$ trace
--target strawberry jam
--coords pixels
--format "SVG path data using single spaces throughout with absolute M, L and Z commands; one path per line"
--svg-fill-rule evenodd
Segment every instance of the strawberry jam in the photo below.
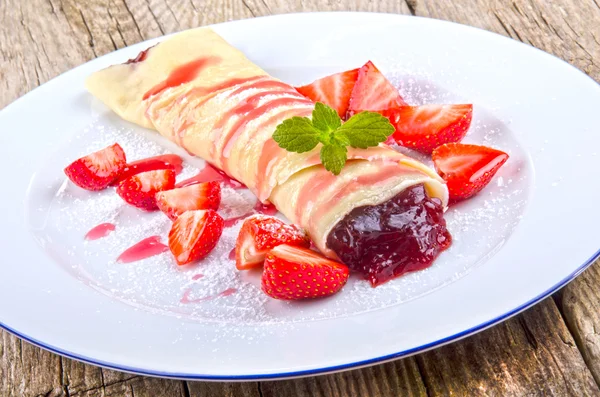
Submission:
M 422 183 L 405 190 L 386 202 L 375 206 L 365 206 L 356 208 L 334 226 L 327 239 L 327 246 L 335 252 L 341 260 L 353 270 L 359 272 L 375 286 L 383 283 L 408 272 L 419 270 L 429 267 L 437 256 L 451 245 L 451 236 L 446 227 L 446 223 L 443 217 L 443 206 L 438 198 L 429 198 Z
M 141 62 L 143 62 L 147 57 L 149 50 L 153 48 L 154 46 L 148 48 L 147 49 L 140 52 L 136 57 L 125 62 L 125 64 L 133 64 Z

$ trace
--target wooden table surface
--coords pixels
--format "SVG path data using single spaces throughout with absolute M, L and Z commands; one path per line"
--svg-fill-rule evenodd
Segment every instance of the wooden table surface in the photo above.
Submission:
M 600 395 L 600 264 L 596 263 L 562 291 L 518 316 L 479 334 L 420 355 L 373 367 L 330 375 L 293 380 L 243 383 L 207 383 L 157 379 L 111 371 L 66 359 L 33 346 L 0 330 L 0 396 L 244 396 L 260 397 L 283 396 L 401 396 L 408 395 L 429 396 L 464 395 L 475 396 Z M 560 57 L 600 82 L 600 0 L 310 0 L 0 0 L 0 108 L 59 74 L 96 57 L 143 40 L 190 28 L 224 21 L 290 12 L 344 10 L 385 12 L 416 15 L 449 20 L 486 29 L 529 44 Z M 77 321 L 67 317 L 55 321 Z

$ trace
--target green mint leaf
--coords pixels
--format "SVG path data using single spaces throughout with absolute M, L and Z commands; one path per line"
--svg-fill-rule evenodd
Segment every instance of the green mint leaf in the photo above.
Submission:
M 364 111 L 353 116 L 340 127 L 335 133 L 336 135 L 340 134 L 344 134 L 352 147 L 361 148 L 365 149 L 371 146 L 376 146 L 380 143 L 385 141 L 389 135 L 393 133 L 395 129 L 388 119 L 376 112 Z
M 320 153 L 320 158 L 322 163 L 326 169 L 336 175 L 340 173 L 347 160 L 347 150 L 345 146 L 343 146 L 332 144 L 327 144 L 322 147 Z
M 330 142 L 333 144 L 344 146 L 350 146 L 351 144 L 350 140 L 349 139 L 344 132 L 340 132 L 339 129 L 331 134 Z
M 321 132 L 314 128 L 311 120 L 305 117 L 293 117 L 284 121 L 276 127 L 276 129 L 272 137 L 278 144 L 282 148 L 291 152 L 301 153 L 309 151 L 315 148 L 320 141 Z
M 320 102 L 317 102 L 314 109 L 312 113 L 312 123 L 314 127 L 320 131 L 327 133 L 333 132 L 340 127 L 342 123 L 337 111 L 326 105 Z

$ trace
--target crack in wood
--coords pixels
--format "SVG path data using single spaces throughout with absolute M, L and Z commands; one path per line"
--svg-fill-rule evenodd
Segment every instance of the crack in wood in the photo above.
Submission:
M 422 380 L 425 391 L 427 397 L 432 397 L 431 390 L 432 385 L 430 383 L 430 379 L 428 379 L 427 372 L 425 369 L 425 365 L 423 361 L 423 356 L 420 355 L 415 357 L 415 359 L 417 370 Z
M 246 0 L 241 0 L 246 9 L 250 12 L 253 17 L 255 17 L 257 16 L 250 6 L 248 4 Z
M 94 47 L 94 40 L 93 35 L 81 9 L 78 9 L 83 23 L 86 29 L 89 36 L 89 45 L 93 52 L 96 57 L 98 56 Z
M 199 12 L 199 11 L 195 4 L 193 0 L 189 0 L 189 2 L 194 10 L 196 14 L 197 13 Z
M 518 322 L 522 328 L 526 337 L 526 339 L 531 346 L 536 351 L 538 347 L 538 343 L 533 332 L 531 330 L 526 322 L 524 317 L 523 316 L 519 316 L 518 318 Z
M 186 397 L 190 397 L 190 391 L 189 386 L 187 381 L 182 381 L 183 385 L 183 396 Z
M 414 16 L 418 14 L 417 13 L 418 0 L 405 0 L 405 2 L 409 10 L 410 14 Z
M 146 0 L 147 8 L 150 13 L 157 24 L 157 25 L 159 29 L 164 36 L 165 32 L 160 22 L 155 14 L 152 9 L 149 0 Z
M 509 37 L 512 37 L 512 35 L 510 31 L 507 26 L 499 15 L 496 11 L 494 11 L 494 15 L 502 27 Z
M 273 14 L 273 13 L 270 7 L 265 0 L 261 0 L 263 4 L 266 8 L 268 12 L 268 14 Z
M 51 0 L 46 0 L 46 2 L 50 5 L 52 14 L 56 16 L 57 16 L 57 14 L 53 4 Z
M 125 8 L 130 16 L 136 28 L 140 38 L 142 38 L 142 40 L 146 39 L 142 33 L 138 23 L 134 15 L 130 9 L 128 4 L 127 1 L 128 0 L 122 0 L 123 3 Z M 158 20 L 157 23 L 158 25 Z
M 172 15 L 175 20 L 177 23 L 180 28 L 181 26 L 181 24 L 179 20 L 174 12 L 171 7 L 168 1 L 165 1 L 165 4 L 167 8 Z

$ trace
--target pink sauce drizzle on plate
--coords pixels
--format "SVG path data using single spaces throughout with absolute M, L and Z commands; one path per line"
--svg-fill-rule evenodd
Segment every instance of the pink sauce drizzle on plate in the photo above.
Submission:
M 150 171 L 168 169 L 173 169 L 177 175 L 182 171 L 182 160 L 180 156 L 173 154 L 166 154 L 152 157 L 132 162 L 127 164 L 123 172 L 111 185 L 116 185 L 121 181 L 139 173 Z
M 274 205 L 270 203 L 264 204 L 257 200 L 257 201 L 252 211 L 249 212 L 240 216 L 231 218 L 224 220 L 224 227 L 230 227 L 234 225 L 239 221 L 248 217 L 251 215 L 256 214 L 271 215 L 275 215 L 278 211 Z
M 273 204 L 269 203 L 265 204 L 257 200 L 257 201 L 254 207 L 254 211 L 257 213 L 265 215 L 275 215 L 278 211 L 276 207 Z
M 148 258 L 169 250 L 169 247 L 160 241 L 160 236 L 151 236 L 137 243 L 126 250 L 117 258 L 117 262 L 122 263 L 129 263 Z
M 223 183 L 224 185 L 230 187 L 234 189 L 243 189 L 247 187 L 240 182 L 230 177 L 222 171 L 217 169 L 211 165 L 207 163 L 204 168 L 200 171 L 195 176 L 182 181 L 176 184 L 175 187 L 177 188 L 189 186 L 198 183 L 214 181 Z
M 231 260 L 235 260 L 236 258 L 236 251 L 235 246 L 229 253 L 228 258 Z
M 211 300 L 220 297 L 226 297 L 231 295 L 237 292 L 237 289 L 233 288 L 229 288 L 223 291 L 216 295 L 193 299 L 190 298 L 191 293 L 191 289 L 188 288 L 184 293 L 180 301 L 183 304 L 198 303 Z
M 248 213 L 240 216 L 227 219 L 224 220 L 224 228 L 231 227 L 237 223 L 239 221 L 246 218 L 247 217 L 253 213 Z
M 103 223 L 96 226 L 89 230 L 85 236 L 85 240 L 96 240 L 105 237 L 115 230 L 115 225 L 111 223 Z

